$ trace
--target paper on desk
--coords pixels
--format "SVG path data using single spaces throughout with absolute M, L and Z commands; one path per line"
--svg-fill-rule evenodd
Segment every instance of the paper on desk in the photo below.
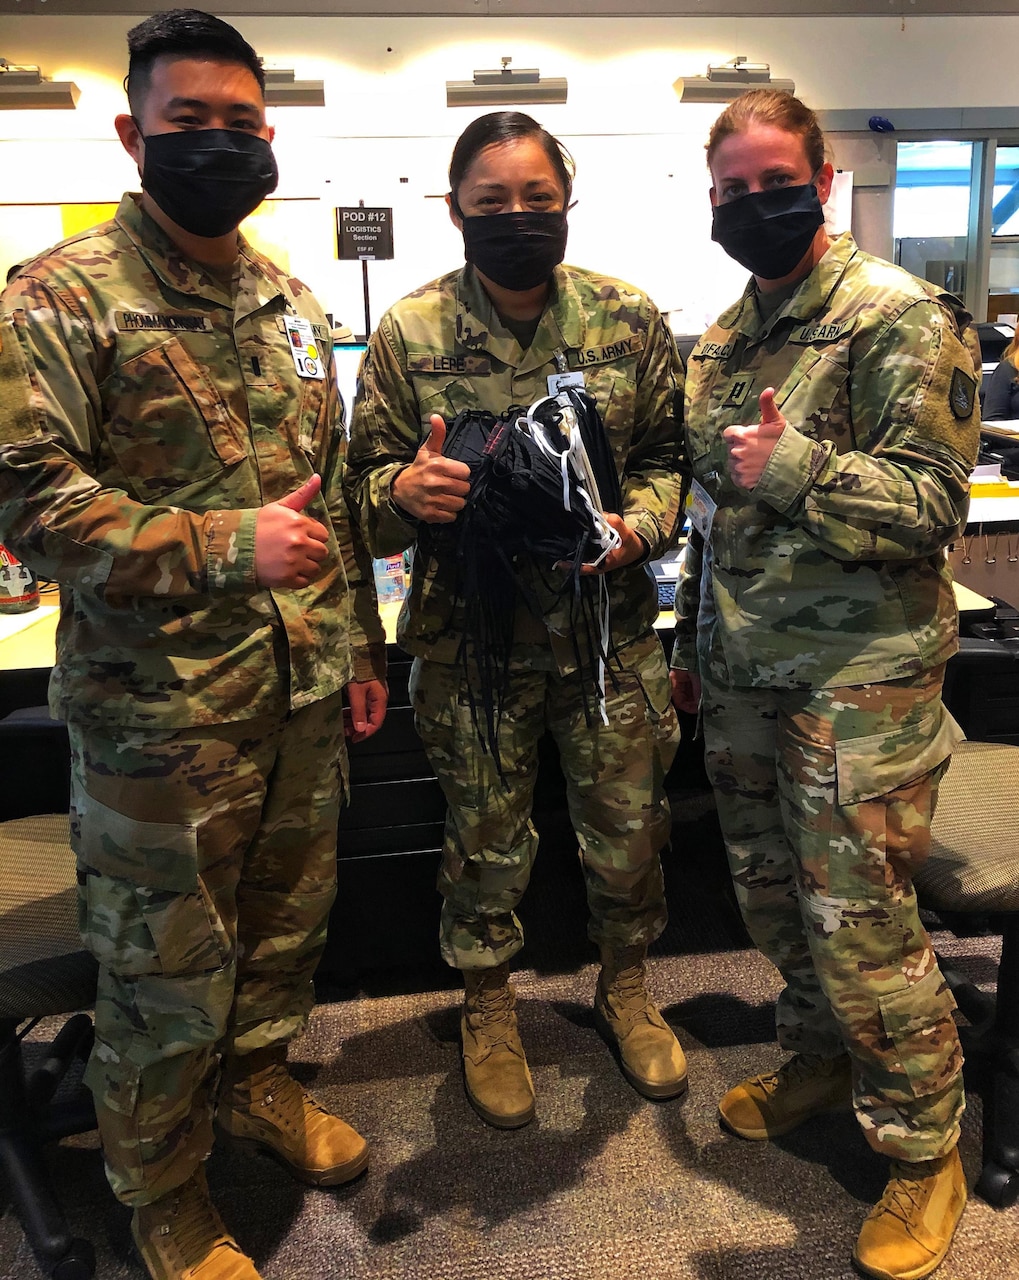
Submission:
M 42 619 L 59 611 L 59 605 L 41 605 L 35 609 L 21 614 L 0 614 L 0 641 L 6 640 L 33 625 Z

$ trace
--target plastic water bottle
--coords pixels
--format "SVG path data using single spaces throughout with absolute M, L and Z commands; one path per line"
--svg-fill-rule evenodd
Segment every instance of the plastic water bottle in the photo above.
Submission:
M 0 543 L 0 613 L 17 613 L 26 612 L 38 607 L 40 602 L 38 586 L 34 575 L 28 567 L 21 562 L 4 546 Z

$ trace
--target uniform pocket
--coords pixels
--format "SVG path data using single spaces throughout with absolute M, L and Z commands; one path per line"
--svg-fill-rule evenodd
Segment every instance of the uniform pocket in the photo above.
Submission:
M 106 438 L 129 491 L 144 503 L 163 498 L 247 457 L 236 425 L 221 393 L 178 339 L 174 338 L 138 355 L 119 366 L 103 387 L 103 400 L 112 409 Z
M 830 890 L 833 897 L 865 900 L 898 888 L 924 863 L 930 848 L 930 828 L 935 785 L 963 734 L 947 711 L 940 707 L 914 723 L 901 725 L 888 732 L 836 742 L 836 803 L 842 823 L 851 834 L 848 842 L 833 841 L 829 866 Z
M 230 940 L 198 871 L 198 827 L 194 824 L 151 823 L 132 819 L 81 793 L 76 797 L 80 833 L 78 857 L 83 940 L 99 963 L 120 976 L 195 974 L 222 967 L 230 957 Z
M 901 725 L 888 732 L 842 741 L 835 743 L 838 801 L 841 806 L 857 804 L 885 795 L 923 776 L 946 762 L 964 735 L 952 716 L 942 706 L 912 724 Z
M 889 1101 L 902 1102 L 939 1092 L 951 1081 L 960 1065 L 957 1033 L 952 1015 L 956 1003 L 941 972 L 936 968 L 918 982 L 902 989 L 877 997 L 884 1031 L 894 1049 L 889 1065 L 892 1074 L 901 1079 L 901 1087 L 885 1087 L 884 1091 Z

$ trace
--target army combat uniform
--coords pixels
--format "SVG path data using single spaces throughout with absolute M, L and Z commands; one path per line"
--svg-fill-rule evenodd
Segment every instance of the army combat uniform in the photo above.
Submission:
M 61 611 L 50 707 L 68 722 L 72 746 L 72 833 L 78 860 L 83 936 L 101 964 L 94 1052 L 88 1065 L 111 1183 L 126 1203 L 148 1204 L 187 1181 L 211 1145 L 212 1090 L 219 1057 L 284 1046 L 304 1025 L 335 887 L 336 824 L 346 765 L 340 690 L 349 682 L 383 676 L 384 648 L 367 553 L 351 528 L 340 485 L 345 439 L 325 317 L 308 291 L 242 242 L 231 282 L 184 258 L 128 194 L 111 222 L 66 241 L 25 267 L 5 295 L 0 360 L 0 515 L 5 535 L 39 572 L 61 583 Z M 301 590 L 261 590 L 254 575 L 255 520 L 262 505 L 284 498 L 317 471 L 323 492 L 308 510 L 330 528 L 327 558 L 314 582 Z M 292 315 L 308 319 L 325 353 L 323 378 L 299 378 L 283 326 Z
M 831 1058 L 847 1048 L 853 1060 L 855 1110 L 872 1146 L 897 1159 L 915 1162 L 942 1156 L 955 1145 L 964 1100 L 952 1000 L 918 916 L 910 875 L 926 856 L 938 781 L 961 734 L 940 700 L 944 664 L 957 647 L 957 619 L 944 547 L 963 529 L 979 429 L 974 369 L 951 310 L 908 274 L 863 252 L 844 234 L 775 313 L 762 320 L 753 286 L 703 336 L 691 356 L 687 382 L 687 443 L 694 476 L 705 492 L 701 533 L 692 535 L 678 594 L 675 668 L 701 671 L 707 760 L 740 904 L 751 936 L 786 979 L 777 1009 L 778 1038 L 785 1049 Z M 760 422 L 758 395 L 769 386 L 787 424 L 754 491 L 740 490 L 729 476 L 724 428 Z
M 398 624 L 398 642 L 415 657 L 411 688 L 418 729 L 449 804 L 440 888 L 445 899 L 440 937 L 445 960 L 465 971 L 499 966 L 519 950 L 523 940 L 515 911 L 528 880 L 537 840 L 530 818 L 539 737 L 548 727 L 558 742 L 587 880 L 592 940 L 611 947 L 651 942 L 666 921 L 659 854 L 670 830 L 663 780 L 675 752 L 679 727 L 669 701 L 667 666 L 654 629 L 657 595 L 646 566 L 632 565 L 608 575 L 613 642 L 619 656 L 615 680 L 607 680 L 609 725 L 587 723 L 567 605 L 545 582 L 550 567 L 530 566 L 530 585 L 543 617 L 519 608 L 499 740 L 505 783 L 478 741 L 457 659 L 463 633 L 463 609 L 456 599 L 454 555 L 427 552 L 418 545 L 409 594 Z M 450 421 L 465 407 L 501 414 L 512 404 L 526 406 L 549 393 L 548 378 L 562 368 L 580 372 L 600 411 L 623 487 L 623 515 L 657 558 L 674 543 L 680 516 L 679 443 L 673 403 L 683 377 L 674 344 L 658 312 L 645 296 L 620 282 L 570 267 L 556 267 L 549 301 L 527 349 L 504 327 L 470 266 L 428 284 L 397 303 L 381 320 L 364 359 L 353 414 L 347 485 L 375 555 L 394 554 L 416 542 L 418 527 L 391 500 L 393 479 L 413 461 L 435 413 Z

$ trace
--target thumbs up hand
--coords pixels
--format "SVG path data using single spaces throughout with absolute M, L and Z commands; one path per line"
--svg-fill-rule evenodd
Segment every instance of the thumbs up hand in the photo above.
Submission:
M 297 489 L 282 499 L 263 506 L 256 517 L 255 534 L 255 577 L 260 587 L 291 588 L 307 586 L 317 575 L 321 564 L 327 557 L 328 529 L 317 520 L 304 514 L 304 509 L 318 494 L 321 488 L 321 479 L 317 474 L 312 476 Z
M 787 424 L 784 418 L 774 404 L 774 388 L 766 388 L 759 397 L 761 418 L 759 423 L 747 426 L 731 426 L 725 429 L 723 436 L 728 445 L 730 474 L 735 483 L 746 490 L 752 490 L 760 480 L 775 447 Z
M 431 433 L 420 446 L 413 462 L 396 476 L 392 486 L 392 499 L 404 510 L 417 519 L 430 523 L 452 523 L 463 508 L 469 491 L 470 470 L 466 463 L 445 458 L 442 453 L 446 435 L 446 425 L 441 415 L 431 415 Z

